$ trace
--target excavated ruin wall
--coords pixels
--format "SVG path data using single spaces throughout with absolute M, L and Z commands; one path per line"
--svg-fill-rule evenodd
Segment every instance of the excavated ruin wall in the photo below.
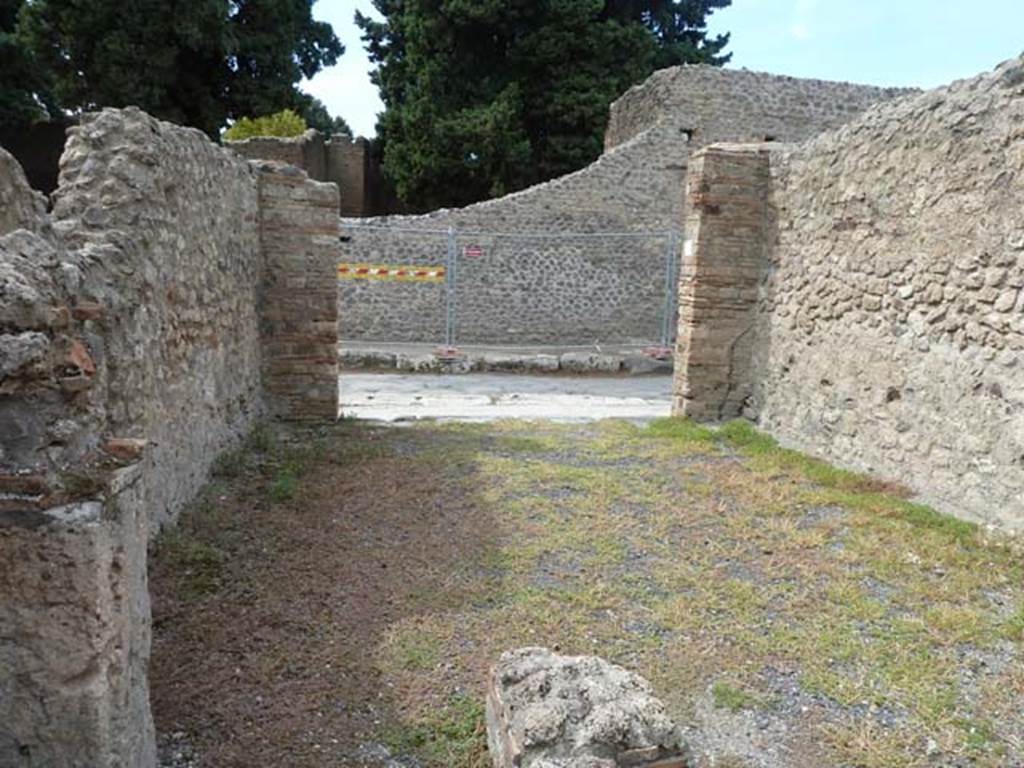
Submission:
M 87 115 L 68 138 L 52 218 L 10 154 L 0 153 L 0 596 L 0 767 L 69 766 L 154 766 L 155 752 L 146 678 L 150 641 L 150 614 L 146 580 L 147 540 L 196 495 L 218 453 L 235 445 L 265 411 L 283 418 L 333 420 L 336 416 L 335 302 L 331 282 L 337 247 L 337 189 L 311 181 L 291 166 L 252 164 L 209 142 L 202 133 L 155 120 L 134 108 Z M 308 286 L 324 294 L 311 309 Z
M 683 181 L 690 147 L 675 125 L 668 122 L 649 131 L 578 172 L 514 194 L 459 209 L 444 209 L 422 216 L 395 216 L 367 219 L 343 219 L 343 259 L 348 262 L 387 265 L 443 266 L 447 255 L 447 227 L 456 228 L 458 329 L 457 343 L 500 343 L 587 344 L 595 342 L 651 343 L 658 340 L 665 295 L 665 266 L 669 227 L 681 217 Z M 440 342 L 444 335 L 444 285 L 354 280 L 339 283 L 340 338 L 395 341 Z M 653 231 L 663 234 L 634 237 L 586 237 L 588 233 L 633 233 Z M 482 248 L 480 257 L 466 257 L 466 246 Z
M 937 507 L 977 521 L 1024 529 L 1024 150 L 1024 58 L 982 76 L 871 111 L 848 126 L 774 158 L 769 202 L 777 220 L 769 243 L 771 273 L 760 302 L 760 339 L 751 409 L 765 428 L 786 442 L 856 468 L 904 481 Z
M 263 409 L 260 388 L 260 340 L 256 297 L 261 271 L 256 175 L 248 164 L 210 142 L 202 132 L 162 123 L 137 110 L 105 110 L 69 132 L 54 209 L 55 223 L 67 247 L 78 252 L 84 275 L 78 297 L 100 305 L 109 374 L 107 390 L 108 430 L 118 437 L 148 439 L 155 470 L 147 475 L 153 529 L 168 521 L 205 481 L 214 457 L 248 431 Z
M 19 168 L 5 153 L 0 190 L 20 190 L 0 243 L 0 591 L 0 680 L 0 765 L 151 765 L 155 759 L 146 683 L 150 625 L 146 578 L 146 539 L 195 495 L 217 453 L 240 439 L 261 412 L 260 341 L 255 298 L 260 265 L 255 175 L 245 162 L 211 144 L 201 133 L 160 122 L 134 109 L 88 115 L 69 134 L 52 218 L 44 213 L 41 200 L 28 192 Z
M 937 509 L 1007 529 L 1024 529 L 1024 99 L 1024 58 L 982 76 L 872 109 L 855 122 L 799 146 L 768 151 L 766 145 L 713 145 L 693 158 L 688 186 L 687 257 L 684 261 L 674 411 L 711 422 L 746 414 L 787 445 L 905 484 Z
M 630 89 L 611 105 L 609 122 L 605 136 L 605 150 L 611 149 L 631 139 L 661 120 L 676 117 L 685 118 L 682 127 L 692 133 L 692 144 L 697 148 L 716 142 L 747 142 L 758 141 L 799 142 L 847 122 L 875 103 L 913 93 L 915 89 L 883 88 L 850 83 L 798 78 L 702 65 L 688 65 L 659 70 L 644 82 Z
M 580 172 L 504 197 L 456 210 L 442 210 L 426 215 L 344 221 L 349 240 L 344 257 L 347 262 L 385 266 L 443 266 L 448 243 L 443 230 L 513 233 L 513 238 L 463 234 L 457 240 L 457 343 L 534 344 L 648 343 L 659 342 L 665 303 L 667 237 L 561 239 L 565 233 L 668 231 L 681 227 L 688 158 L 693 151 L 714 141 L 802 140 L 848 120 L 874 103 L 908 91 L 792 78 L 696 65 L 662 70 L 612 104 L 605 155 Z M 428 284 L 345 280 L 338 291 L 343 317 L 340 337 L 356 340 L 439 342 L 444 335 L 444 287 Z M 483 248 L 483 257 L 464 257 L 467 245 Z M 676 258 L 682 240 L 675 241 Z

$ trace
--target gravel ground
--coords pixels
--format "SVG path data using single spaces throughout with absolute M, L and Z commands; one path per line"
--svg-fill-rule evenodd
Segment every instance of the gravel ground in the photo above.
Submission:
M 718 434 L 667 418 L 644 426 L 618 420 L 589 423 L 495 422 L 480 424 L 421 423 L 404 429 L 351 421 L 316 432 L 259 433 L 247 451 L 224 459 L 208 491 L 155 548 L 151 572 L 155 625 L 152 695 L 164 768 L 274 766 L 398 768 L 481 768 L 488 765 L 482 723 L 482 689 L 488 666 L 508 647 L 542 643 L 565 652 L 596 653 L 645 675 L 685 729 L 702 767 L 788 768 L 806 766 L 1024 766 L 1024 572 L 1019 551 L 912 503 L 898 485 L 844 473 L 779 448 L 742 425 L 728 425 Z

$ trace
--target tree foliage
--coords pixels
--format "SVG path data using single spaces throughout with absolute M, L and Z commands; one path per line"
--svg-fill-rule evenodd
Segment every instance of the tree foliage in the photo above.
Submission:
M 723 64 L 728 36 L 706 37 L 706 17 L 715 9 L 730 5 L 727 0 L 373 0 L 384 20 L 378 21 L 356 13 L 372 61 L 378 65 L 372 76 L 386 107 L 378 125 L 386 171 L 403 200 L 421 208 L 461 205 L 510 192 L 582 167 L 600 155 L 609 102 L 660 66 L 688 62 Z
M 301 101 L 299 110 L 309 128 L 315 129 L 326 136 L 337 135 L 352 138 L 353 134 L 350 125 L 340 116 L 331 116 L 325 105 L 317 98 L 304 94 L 300 94 Z
M 57 111 L 51 98 L 51 85 L 45 73 L 35 60 L 33 55 L 16 33 L 18 14 L 24 0 L 0 0 L 0 127 L 25 125 L 50 118 Z
M 243 117 L 236 121 L 224 134 L 225 139 L 235 141 L 258 137 L 293 137 L 302 135 L 308 128 L 306 120 L 289 108 L 273 114 L 254 118 Z
M 105 106 L 135 105 L 159 117 L 200 128 L 215 136 L 228 119 L 292 108 L 302 113 L 313 105 L 296 87 L 299 81 L 334 63 L 344 50 L 328 24 L 312 19 L 312 0 L 133 0 L 90 0 L 86 3 L 63 0 L 35 0 L 24 4 L 19 15 L 18 36 L 35 60 L 52 78 L 56 100 L 65 110 L 78 111 Z
M 650 31 L 656 40 L 655 69 L 686 64 L 707 64 L 719 66 L 728 62 L 732 55 L 722 53 L 729 41 L 729 35 L 721 35 L 711 38 L 707 37 L 707 18 L 716 10 L 729 7 L 732 0 L 610 0 L 606 4 L 606 14 L 625 22 L 641 23 Z

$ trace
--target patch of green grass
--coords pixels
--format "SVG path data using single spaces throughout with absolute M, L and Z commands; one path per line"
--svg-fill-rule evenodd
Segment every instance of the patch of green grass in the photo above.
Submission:
M 488 756 L 483 703 L 476 697 L 455 694 L 442 708 L 430 710 L 409 725 L 399 726 L 386 735 L 393 754 L 414 754 L 422 760 L 426 768 L 485 768 L 491 764 Z
M 245 471 L 247 460 L 246 450 L 240 449 L 238 450 L 226 451 L 217 456 L 212 466 L 211 470 L 214 477 L 225 478 L 237 478 Z
M 759 431 L 748 421 L 741 419 L 736 419 L 728 422 L 719 428 L 715 434 L 719 438 L 725 440 L 737 448 L 741 448 L 751 455 L 758 455 L 771 454 L 779 450 L 777 440 Z
M 714 443 L 716 433 L 712 429 L 698 424 L 687 418 L 672 417 L 657 419 L 649 423 L 644 432 L 646 436 L 662 439 L 669 439 L 683 442 Z
M 977 536 L 978 528 L 976 524 L 955 518 L 949 515 L 942 514 L 927 506 L 903 501 L 894 503 L 895 509 L 904 520 L 918 527 L 927 528 L 943 533 L 965 542 L 973 541 Z
M 560 445 L 559 441 L 548 437 L 540 436 L 502 435 L 496 439 L 496 447 L 502 451 L 516 453 L 542 453 L 557 449 Z
M 1005 749 L 997 743 L 998 738 L 994 729 L 991 724 L 983 721 L 966 719 L 960 719 L 956 724 L 963 736 L 963 742 L 966 752 L 976 756 L 991 753 L 998 756 L 1004 753 Z
M 441 652 L 441 639 L 417 629 L 403 630 L 391 638 L 387 647 L 387 652 L 390 663 L 402 669 L 414 671 L 429 671 L 435 668 L 440 660 Z
M 1003 635 L 1009 640 L 1017 642 L 1024 642 L 1024 604 L 1016 610 L 1016 612 L 1003 622 L 1001 627 Z
M 934 530 L 966 544 L 974 542 L 979 534 L 977 525 L 938 512 L 925 505 L 909 502 L 905 497 L 910 493 L 906 488 L 865 475 L 835 467 L 826 462 L 806 455 L 800 452 L 780 447 L 775 439 L 759 431 L 748 421 L 739 419 L 728 422 L 718 430 L 717 436 L 753 460 L 755 468 L 772 472 L 782 472 L 795 475 L 819 487 L 818 493 L 811 493 L 817 503 L 838 504 L 849 509 L 887 515 L 905 521 L 918 528 Z
M 276 502 L 282 502 L 293 498 L 297 490 L 299 483 L 297 474 L 293 468 L 285 466 L 281 468 L 275 475 L 269 489 L 269 494 L 272 500 Z
M 179 528 L 166 528 L 158 537 L 156 547 L 162 559 L 171 564 L 181 579 L 182 595 L 189 599 L 196 599 L 215 593 L 219 587 L 226 555 L 217 547 L 191 537 Z
M 932 630 L 937 641 L 949 645 L 978 641 L 987 634 L 989 624 L 985 617 L 972 606 L 941 603 L 930 607 L 924 614 L 924 619 Z
M 753 708 L 759 704 L 759 700 L 755 697 L 738 687 L 726 681 L 720 680 L 714 683 L 711 690 L 714 706 L 721 709 L 727 709 L 734 713 L 744 709 Z

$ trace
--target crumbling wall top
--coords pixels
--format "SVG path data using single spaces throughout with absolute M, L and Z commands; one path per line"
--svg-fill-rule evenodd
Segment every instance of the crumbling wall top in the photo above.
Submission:
M 656 71 L 645 82 L 631 88 L 612 104 L 605 139 L 605 150 L 615 147 L 665 119 L 684 120 L 694 148 L 717 142 L 781 141 L 786 142 L 803 141 L 827 129 L 843 124 L 875 103 L 915 93 L 917 89 L 887 88 L 849 83 L 800 78 L 702 65 L 685 65 Z

